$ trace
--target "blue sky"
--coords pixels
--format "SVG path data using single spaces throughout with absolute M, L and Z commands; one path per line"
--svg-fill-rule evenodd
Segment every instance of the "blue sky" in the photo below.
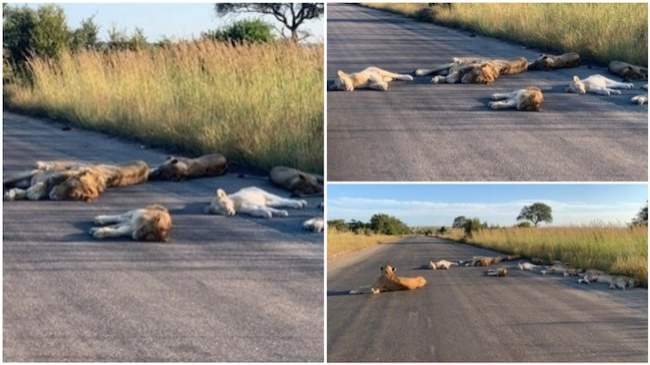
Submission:
M 553 225 L 581 225 L 599 223 L 623 225 L 632 219 L 647 200 L 647 185 L 641 184 L 542 184 L 447 184 L 443 185 L 433 184 L 328 184 L 328 219 L 354 219 L 366 221 L 375 213 L 387 213 L 398 217 L 410 225 L 450 225 L 454 217 L 461 215 L 479 218 L 492 224 L 511 225 L 515 223 L 516 217 L 523 206 L 537 201 L 544 202 L 552 207 L 554 220 Z
M 129 34 L 137 27 L 142 28 L 149 41 L 157 41 L 166 36 L 172 39 L 186 39 L 199 37 L 202 32 L 220 27 L 231 22 L 235 19 L 248 18 L 256 18 L 260 15 L 231 15 L 226 18 L 219 18 L 215 13 L 213 3 L 139 3 L 131 4 L 109 3 L 57 3 L 64 9 L 69 27 L 73 29 L 78 27 L 81 20 L 94 15 L 94 20 L 100 27 L 100 39 L 105 40 L 107 36 L 107 30 L 114 26 L 119 30 L 126 30 Z M 313 35 L 308 41 L 323 41 L 323 18 L 306 22 L 304 30 Z M 280 24 L 271 17 L 262 18 L 275 26 Z M 35 8 L 39 7 L 39 3 L 30 3 L 26 5 Z M 23 2 L 11 5 L 25 5 Z

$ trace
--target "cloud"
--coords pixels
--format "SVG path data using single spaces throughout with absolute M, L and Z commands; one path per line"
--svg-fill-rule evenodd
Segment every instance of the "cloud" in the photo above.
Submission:
M 638 203 L 623 202 L 614 204 L 594 204 L 582 202 L 564 202 L 545 199 L 531 199 L 494 203 L 475 203 L 420 201 L 415 200 L 405 201 L 390 199 L 377 199 L 346 197 L 340 197 L 328 200 L 328 219 L 356 219 L 366 221 L 375 213 L 387 213 L 398 217 L 410 225 L 449 225 L 454 217 L 461 215 L 472 217 L 478 217 L 492 224 L 510 225 L 516 223 L 516 217 L 524 205 L 529 205 L 535 202 L 543 202 L 553 208 L 554 225 L 591 224 L 596 222 L 611 224 L 624 224 L 630 221 L 640 208 Z

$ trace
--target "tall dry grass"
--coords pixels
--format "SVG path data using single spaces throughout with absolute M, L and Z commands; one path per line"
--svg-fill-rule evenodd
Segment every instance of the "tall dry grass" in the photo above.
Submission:
M 327 234 L 327 255 L 328 259 L 332 259 L 343 254 L 356 251 L 379 244 L 390 243 L 397 241 L 403 238 L 403 236 L 370 234 L 370 235 L 362 234 L 356 234 L 352 232 L 343 232 L 333 229 L 328 229 Z
M 621 60 L 640 65 L 647 65 L 648 51 L 648 21 L 647 4 L 615 3 L 512 3 L 508 4 L 472 3 L 454 4 L 450 6 L 437 6 L 432 10 L 424 3 L 367 3 L 371 7 L 395 12 L 423 20 L 427 20 L 446 25 L 468 29 L 483 34 L 514 41 L 533 47 L 564 52 L 572 51 L 580 53 L 583 57 L 606 63 L 612 60 Z
M 77 53 L 63 53 L 57 62 L 36 58 L 30 61 L 33 77 L 33 85 L 26 82 L 5 86 L 5 101 L 11 108 L 67 120 L 81 126 L 137 138 L 155 145 L 170 146 L 192 154 L 198 154 L 219 151 L 234 161 L 265 169 L 277 165 L 287 165 L 315 172 L 323 172 L 323 47 L 303 47 L 288 43 L 262 44 L 234 47 L 228 44 L 205 41 L 183 43 L 157 50 L 124 51 L 107 53 L 88 51 Z
M 647 226 L 636 226 L 631 228 L 615 227 L 568 227 L 546 228 L 519 228 L 487 229 L 476 232 L 470 237 L 464 238 L 465 242 L 507 253 L 522 255 L 528 257 L 536 257 L 561 261 L 574 267 L 600 269 L 611 273 L 632 276 L 647 287 L 648 267 L 647 263 L 648 245 L 648 231 Z

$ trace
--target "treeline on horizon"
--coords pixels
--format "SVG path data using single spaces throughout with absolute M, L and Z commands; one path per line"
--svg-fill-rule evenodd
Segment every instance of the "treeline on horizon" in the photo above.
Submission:
M 354 220 L 346 221 L 342 219 L 328 220 L 328 229 L 344 232 L 352 232 L 356 234 L 377 234 L 392 235 L 421 234 L 429 236 L 446 234 L 451 230 L 463 231 L 466 236 L 471 237 L 473 233 L 481 230 L 515 228 L 537 228 L 540 223 L 552 223 L 552 208 L 546 204 L 538 202 L 528 206 L 524 206 L 516 219 L 517 223 L 511 226 L 493 225 L 478 218 L 469 218 L 465 216 L 456 216 L 450 226 L 428 227 L 410 227 L 398 218 L 390 215 L 381 213 L 373 215 L 369 222 Z M 648 225 L 648 202 L 628 224 L 631 227 Z

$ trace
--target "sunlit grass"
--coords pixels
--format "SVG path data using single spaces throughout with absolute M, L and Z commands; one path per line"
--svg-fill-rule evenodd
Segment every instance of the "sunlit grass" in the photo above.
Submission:
M 590 3 L 513 3 L 509 4 L 483 3 L 469 3 L 435 6 L 432 11 L 425 3 L 367 3 L 371 7 L 388 10 L 423 20 L 472 30 L 479 33 L 515 41 L 529 46 L 565 52 L 572 51 L 580 53 L 583 57 L 606 63 L 612 60 L 621 60 L 635 64 L 647 66 L 648 48 L 647 4 L 605 3 L 600 4 Z
M 386 243 L 391 243 L 399 240 L 403 238 L 403 236 L 390 235 L 364 234 L 356 234 L 352 232 L 341 232 L 334 229 L 328 229 L 327 236 L 327 256 L 329 260 L 343 254 L 352 252 L 376 245 Z
M 63 53 L 57 62 L 37 58 L 30 61 L 34 85 L 24 82 L 5 86 L 5 102 L 13 109 L 63 119 L 83 127 L 105 131 L 139 139 L 155 145 L 172 147 L 192 154 L 220 152 L 232 160 L 243 164 L 266 169 L 276 165 L 287 165 L 318 173 L 323 172 L 323 46 L 301 47 L 288 42 L 234 47 L 228 44 L 206 41 L 182 43 L 161 49 L 136 51 Z
M 592 269 L 600 269 L 611 273 L 632 276 L 639 280 L 643 285 L 647 287 L 648 268 L 647 264 L 648 242 L 648 231 L 647 226 L 636 226 L 631 228 L 615 227 L 576 227 L 487 229 L 476 232 L 470 238 L 465 238 L 466 242 L 510 254 L 516 254 L 528 257 L 537 257 L 546 259 L 550 261 L 558 260 L 577 268 Z M 451 239 L 462 239 L 461 233 L 456 232 L 444 236 Z

